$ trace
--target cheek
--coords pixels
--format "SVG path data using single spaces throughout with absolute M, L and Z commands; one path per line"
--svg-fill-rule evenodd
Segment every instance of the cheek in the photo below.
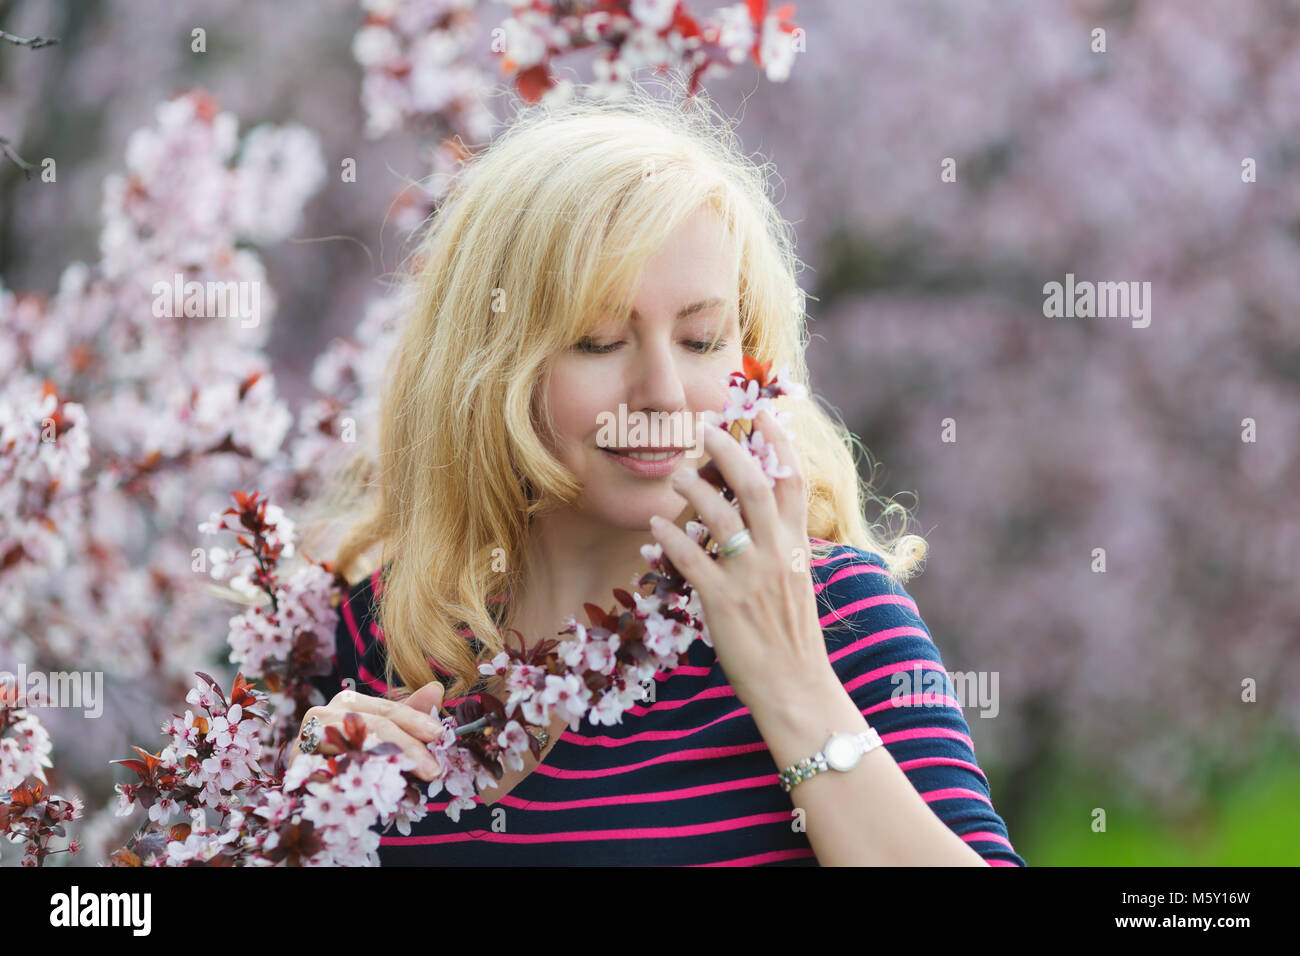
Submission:
M 559 440 L 563 448 L 576 448 L 587 443 L 587 439 L 598 428 L 600 412 L 610 410 L 607 403 L 602 403 L 604 392 L 598 379 L 594 379 L 590 374 L 581 375 L 575 370 L 560 365 L 552 377 L 548 391 L 552 414 Z

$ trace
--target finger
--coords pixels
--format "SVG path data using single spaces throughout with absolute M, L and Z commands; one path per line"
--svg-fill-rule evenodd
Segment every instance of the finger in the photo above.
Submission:
M 332 715 L 348 711 L 385 717 L 395 722 L 411 735 L 427 742 L 441 735 L 443 724 L 426 712 L 408 706 L 409 697 L 403 701 L 394 701 L 349 690 L 345 690 L 334 696 L 325 710 Z M 427 700 L 431 693 L 427 685 L 416 693 L 424 693 Z M 328 746 L 322 736 L 321 748 Z M 324 718 L 319 718 L 325 724 Z
M 799 466 L 799 460 L 790 435 L 768 410 L 764 409 L 755 419 L 755 423 L 767 444 L 773 448 L 780 464 L 791 469 L 792 475 L 776 481 L 774 492 L 777 502 L 778 511 L 789 520 L 806 520 L 807 506 L 804 478 Z
M 444 688 L 442 683 L 434 679 L 399 702 L 422 713 L 436 717 L 436 713 L 441 707 L 443 702 Z
M 373 734 L 382 741 L 394 743 L 415 763 L 417 775 L 429 782 L 438 774 L 438 763 L 428 749 L 425 741 L 406 731 L 402 725 L 387 717 L 379 714 L 352 710 L 346 711 L 335 710 L 331 707 L 326 711 L 332 711 L 330 724 L 341 728 L 348 713 L 354 714 L 362 720 L 368 734 Z M 415 711 L 405 708 L 410 714 L 418 716 Z
M 684 531 L 660 516 L 651 519 L 651 532 L 662 547 L 665 554 L 677 569 L 701 594 L 702 600 L 704 590 L 710 590 L 719 580 L 720 572 L 714 561 L 699 544 Z
M 734 494 L 743 514 L 744 524 L 750 531 L 755 543 L 761 546 L 774 545 L 780 543 L 779 518 L 774 495 L 758 462 L 731 437 L 715 426 L 702 422 L 699 429 L 702 433 L 705 447 Z
M 712 539 L 723 543 L 743 528 L 743 520 L 736 507 L 725 498 L 713 485 L 701 478 L 694 469 L 687 468 L 677 471 L 672 480 L 672 488 L 686 498 L 707 528 Z

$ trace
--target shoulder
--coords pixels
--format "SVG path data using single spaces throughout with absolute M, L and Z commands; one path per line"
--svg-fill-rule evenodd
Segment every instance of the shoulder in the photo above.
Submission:
M 810 562 L 819 619 L 829 659 L 846 688 L 871 696 L 873 704 L 889 698 L 896 682 L 905 674 L 913 675 L 925 670 L 946 673 L 944 662 L 917 605 L 904 586 L 888 572 L 883 556 L 854 546 L 809 539 L 827 554 Z
M 810 542 L 823 556 L 814 555 L 809 562 L 821 624 L 830 644 L 840 644 L 851 635 L 860 633 L 864 628 L 910 627 L 920 631 L 928 641 L 929 636 L 914 600 L 901 583 L 889 573 L 886 562 L 881 555 L 855 546 L 830 542 L 810 537 Z

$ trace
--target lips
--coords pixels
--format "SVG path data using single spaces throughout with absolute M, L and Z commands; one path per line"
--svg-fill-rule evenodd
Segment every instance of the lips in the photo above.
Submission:
M 658 478 L 671 474 L 684 458 L 685 449 L 668 447 L 666 448 L 641 448 L 627 449 L 627 451 L 651 453 L 662 452 L 677 452 L 669 457 L 659 460 L 640 460 L 632 457 L 619 449 L 605 448 L 600 449 L 608 455 L 613 462 L 641 477 Z

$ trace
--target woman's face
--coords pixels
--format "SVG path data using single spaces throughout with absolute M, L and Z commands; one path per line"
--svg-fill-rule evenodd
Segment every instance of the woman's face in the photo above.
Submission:
M 591 517 L 624 530 L 646 530 L 654 513 L 673 520 L 687 502 L 670 487 L 670 475 L 683 468 L 698 468 L 707 460 L 695 446 L 695 422 L 700 411 L 721 411 L 727 392 L 727 376 L 742 367 L 737 279 L 730 261 L 730 237 L 717 213 L 703 209 L 686 220 L 647 264 L 628 319 L 603 316 L 582 344 L 552 359 L 545 384 L 556 434 L 550 450 L 572 471 L 584 487 L 574 506 Z M 605 447 L 685 449 L 658 468 L 641 466 Z M 708 346 L 719 329 L 722 335 L 713 351 Z M 642 418 L 644 435 L 634 431 L 637 417 Z

